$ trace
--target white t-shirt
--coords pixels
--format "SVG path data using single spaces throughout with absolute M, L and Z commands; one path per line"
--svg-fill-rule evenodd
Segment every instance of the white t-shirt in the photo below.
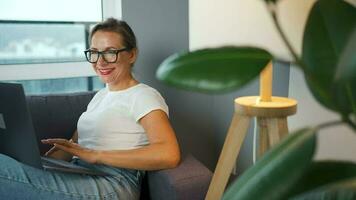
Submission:
M 134 149 L 149 144 L 146 132 L 145 131 L 138 121 L 144 116 L 151 112 L 151 111 L 159 109 L 164 111 L 168 115 L 168 107 L 163 98 L 157 90 L 144 84 L 141 83 L 121 91 L 110 91 L 106 88 L 101 89 L 93 98 L 88 105 L 86 111 L 80 117 L 77 124 L 78 132 L 78 144 L 89 149 L 102 150 L 123 150 Z

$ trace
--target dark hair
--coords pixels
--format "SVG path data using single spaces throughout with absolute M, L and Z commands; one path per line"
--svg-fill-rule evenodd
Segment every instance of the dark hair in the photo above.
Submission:
M 129 50 L 136 48 L 137 48 L 136 38 L 134 33 L 128 24 L 124 21 L 115 19 L 116 18 L 107 18 L 106 20 L 95 25 L 91 31 L 90 36 L 90 43 L 94 34 L 98 31 L 104 31 L 115 32 L 119 34 L 123 37 L 123 42 L 125 47 Z

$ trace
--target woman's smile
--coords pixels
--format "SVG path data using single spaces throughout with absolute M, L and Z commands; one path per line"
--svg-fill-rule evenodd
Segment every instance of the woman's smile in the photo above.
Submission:
M 116 69 L 114 68 L 103 68 L 101 69 L 97 69 L 97 71 L 98 71 L 100 75 L 105 76 L 110 74 Z

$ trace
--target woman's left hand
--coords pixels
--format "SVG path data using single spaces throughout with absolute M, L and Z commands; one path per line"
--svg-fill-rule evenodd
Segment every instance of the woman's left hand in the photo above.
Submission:
M 78 144 L 73 142 L 70 140 L 63 139 L 57 138 L 59 139 L 45 139 L 40 141 L 45 144 L 50 144 L 54 145 L 54 147 L 62 150 L 80 158 L 80 159 L 89 163 L 96 163 L 97 159 L 97 151 L 86 148 L 83 147 Z

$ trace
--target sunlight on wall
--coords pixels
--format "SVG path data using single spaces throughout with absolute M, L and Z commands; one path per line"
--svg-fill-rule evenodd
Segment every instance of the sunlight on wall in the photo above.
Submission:
M 267 49 L 275 55 L 284 59 L 290 60 L 290 55 L 275 28 L 264 1 L 260 0 L 227 0 L 223 1 L 213 0 L 196 0 L 189 1 L 190 25 L 190 49 L 195 49 L 205 47 L 218 46 L 230 44 L 237 45 L 251 45 Z M 280 21 L 283 29 L 292 43 L 293 47 L 300 53 L 301 47 L 302 34 L 308 13 L 314 1 L 315 0 L 289 0 L 280 2 L 278 8 Z

